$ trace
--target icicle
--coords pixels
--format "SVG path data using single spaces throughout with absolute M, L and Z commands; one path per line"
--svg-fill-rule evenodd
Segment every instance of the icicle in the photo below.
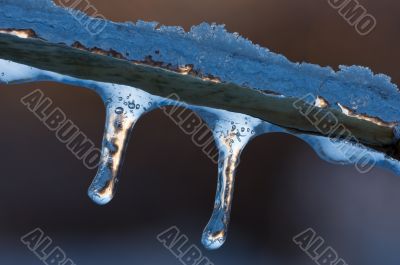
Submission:
M 88 193 L 89 197 L 95 202 L 99 204 L 106 204 L 113 198 L 115 191 L 115 185 L 118 180 L 118 176 L 122 163 L 123 157 L 129 138 L 130 133 L 134 125 L 140 116 L 136 116 L 129 114 L 125 114 L 125 110 L 121 107 L 107 106 L 106 122 L 103 143 L 101 161 L 97 174 L 90 187 Z
M 111 96 L 105 100 L 106 106 L 106 121 L 102 147 L 102 154 L 99 169 L 88 191 L 89 197 L 98 204 L 103 205 L 111 201 L 115 193 L 115 188 L 121 169 L 132 129 L 140 117 L 155 107 L 152 96 L 138 89 L 119 85 L 117 90 L 115 85 L 111 91 L 107 90 L 103 92 L 103 98 L 108 94 Z
M 214 205 L 214 209 L 211 218 L 202 235 L 202 243 L 208 249 L 216 249 L 222 246 L 226 239 L 229 222 L 233 196 L 235 177 L 235 173 L 240 161 L 240 154 L 248 142 L 257 135 L 256 130 L 261 121 L 242 114 L 230 113 L 225 111 L 204 109 L 201 110 L 197 109 L 196 110 L 208 124 L 213 133 L 216 144 L 219 150 L 218 175 L 217 192 Z
M 205 247 L 209 249 L 216 249 L 222 246 L 226 239 L 229 222 L 230 218 L 230 214 L 233 196 L 235 177 L 235 171 L 237 166 L 238 166 L 241 149 L 221 148 L 219 154 L 218 176 L 217 193 L 214 206 L 214 210 L 210 220 L 202 235 L 202 242 Z M 229 136 L 225 139 L 228 140 Z

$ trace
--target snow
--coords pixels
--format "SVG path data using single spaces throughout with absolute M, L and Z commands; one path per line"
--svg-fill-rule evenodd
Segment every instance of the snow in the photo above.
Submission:
M 41 37 L 51 42 L 71 44 L 78 41 L 87 47 L 96 47 L 106 50 L 113 49 L 121 53 L 129 59 L 136 60 L 142 60 L 150 54 L 154 60 L 177 66 L 194 65 L 195 70 L 218 77 L 223 81 L 230 82 L 249 87 L 253 89 L 269 90 L 288 97 L 300 97 L 309 93 L 325 98 L 334 108 L 338 109 L 337 102 L 352 109 L 358 113 L 374 117 L 378 117 L 387 122 L 398 122 L 400 118 L 400 110 L 398 106 L 400 96 L 397 86 L 391 82 L 390 77 L 382 74 L 374 74 L 369 68 L 358 66 L 340 66 L 340 70 L 336 72 L 331 67 L 323 67 L 307 63 L 293 63 L 283 56 L 272 52 L 267 49 L 254 44 L 236 33 L 230 33 L 221 25 L 203 23 L 193 27 L 186 33 L 181 27 L 159 26 L 157 22 L 149 22 L 139 21 L 135 23 L 116 23 L 106 20 L 106 26 L 100 34 L 94 35 L 89 33 L 86 24 L 82 25 L 79 21 L 87 21 L 87 19 L 76 20 L 71 12 L 55 5 L 49 0 L 0 0 L 0 28 L 28 28 L 33 30 Z

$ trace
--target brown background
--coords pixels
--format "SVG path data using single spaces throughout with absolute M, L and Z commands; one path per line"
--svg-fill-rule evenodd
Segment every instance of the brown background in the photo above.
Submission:
M 216 168 L 178 127 L 159 111 L 152 112 L 137 123 L 128 151 L 117 195 L 111 204 L 103 207 L 95 206 L 86 196 L 86 189 L 95 173 L 86 169 L 18 100 L 35 88 L 41 88 L 97 145 L 101 142 L 104 119 L 104 108 L 100 99 L 93 93 L 83 89 L 51 83 L 0 87 L 1 147 L 0 160 L 2 181 L 0 197 L 0 264 L 40 264 L 42 263 L 19 242 L 19 237 L 36 227 L 41 227 L 78 264 L 181 264 L 156 239 L 157 234 L 172 225 L 178 226 L 189 238 L 191 242 L 198 245 L 201 232 L 211 213 L 216 183 Z M 294 235 L 309 227 L 314 228 L 350 265 L 397 265 L 400 261 L 398 253 L 400 226 L 400 181 L 398 177 L 383 169 L 375 169 L 369 174 L 361 175 L 351 166 L 334 166 L 320 160 L 308 145 L 289 135 L 274 134 L 261 136 L 253 141 L 243 153 L 237 181 L 230 233 L 227 243 L 221 250 L 203 253 L 216 264 L 247 264 L 298 265 L 315 264 L 290 240 Z M 183 25 L 186 29 L 203 21 L 224 23 L 230 31 L 240 33 L 254 42 L 286 56 L 293 61 L 304 61 L 336 67 L 340 64 L 356 64 L 369 66 L 376 72 L 385 73 L 393 77 L 395 83 L 400 84 L 399 61 L 400 3 L 394 0 L 360 1 L 378 21 L 377 28 L 369 36 L 361 37 L 324 0 L 233 0 L 173 1 L 91 0 L 92 4 L 107 18 L 116 21 L 154 20 L 169 25 Z

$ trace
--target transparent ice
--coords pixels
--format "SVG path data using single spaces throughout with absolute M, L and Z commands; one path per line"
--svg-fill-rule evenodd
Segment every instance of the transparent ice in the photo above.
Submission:
M 188 32 L 179 27 L 158 26 L 155 22 L 119 23 L 107 22 L 107 26 L 100 35 L 92 35 L 64 9 L 56 6 L 49 0 L 0 0 L 0 29 L 32 29 L 40 37 L 54 43 L 63 43 L 70 45 L 78 41 L 87 47 L 96 47 L 106 50 L 112 49 L 118 51 L 131 60 L 142 60 L 150 54 L 154 60 L 177 66 L 194 65 L 197 71 L 219 77 L 223 82 L 230 82 L 260 90 L 266 89 L 287 97 L 301 97 L 309 93 L 320 96 L 332 104 L 332 108 L 341 109 L 333 103 L 339 102 L 356 112 L 376 117 L 388 122 L 398 123 L 400 119 L 400 96 L 397 86 L 390 82 L 390 78 L 382 74 L 374 75 L 370 69 L 358 66 L 341 66 L 340 71 L 336 72 L 330 68 L 304 63 L 292 63 L 283 56 L 271 52 L 235 34 L 228 33 L 223 26 L 204 23 L 194 27 Z M 235 172 L 239 164 L 241 154 L 247 143 L 257 136 L 272 132 L 290 133 L 304 140 L 324 159 L 330 162 L 342 164 L 356 163 L 354 158 L 346 156 L 342 150 L 343 146 L 356 152 L 366 152 L 375 159 L 376 163 L 400 175 L 400 165 L 398 161 L 383 154 L 364 146 L 342 140 L 332 141 L 325 137 L 294 133 L 264 121 L 243 114 L 197 106 L 187 106 L 202 117 L 212 131 L 219 153 L 217 191 L 212 216 L 202 235 L 202 242 L 207 249 L 217 249 L 225 242 L 230 216 L 235 178 Z M 103 99 L 107 114 L 103 140 L 101 162 L 97 173 L 87 193 L 93 201 L 102 205 L 108 203 L 114 196 L 127 145 L 133 127 L 141 116 L 159 107 L 178 104 L 172 100 L 168 100 L 147 93 L 137 88 L 121 85 L 79 79 L 0 59 L 0 83 L 10 84 L 43 81 L 52 81 L 79 86 L 94 90 Z

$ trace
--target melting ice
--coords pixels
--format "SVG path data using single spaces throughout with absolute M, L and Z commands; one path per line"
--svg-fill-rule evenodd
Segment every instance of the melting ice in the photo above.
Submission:
M 283 96 L 301 97 L 307 93 L 318 95 L 319 105 L 322 97 L 328 102 L 339 102 L 355 111 L 378 117 L 386 121 L 398 123 L 400 119 L 400 96 L 396 86 L 390 82 L 390 78 L 384 75 L 374 75 L 369 69 L 361 67 L 344 67 L 338 72 L 315 65 L 291 63 L 284 57 L 264 49 L 237 35 L 226 32 L 223 26 L 204 24 L 194 27 L 187 34 L 179 27 L 156 27 L 157 23 L 118 23 L 108 22 L 102 34 L 95 36 L 88 34 L 78 22 L 65 10 L 55 6 L 50 0 L 0 0 L 0 29 L 31 29 L 37 36 L 54 43 L 64 43 L 71 46 L 78 41 L 86 47 L 97 47 L 104 50 L 115 50 L 125 55 L 126 59 L 139 61 L 151 55 L 153 59 L 180 68 L 193 64 L 196 71 L 218 77 L 224 82 L 229 82 L 257 89 L 267 88 Z M 343 164 L 355 163 L 354 158 L 342 152 L 343 145 L 356 152 L 368 152 L 378 164 L 400 174 L 400 162 L 364 146 L 340 140 L 332 141 L 326 137 L 309 135 L 291 132 L 267 122 L 243 114 L 197 106 L 187 106 L 202 117 L 212 131 L 219 152 L 217 186 L 213 214 L 202 235 L 202 244 L 209 249 L 216 249 L 222 246 L 226 239 L 233 197 L 234 184 L 241 153 L 247 144 L 256 136 L 272 132 L 283 132 L 292 134 L 308 142 L 322 158 L 331 162 Z M 106 112 L 106 121 L 102 145 L 101 162 L 96 175 L 88 191 L 89 197 L 95 202 L 102 205 L 111 201 L 114 196 L 126 149 L 132 129 L 140 117 L 156 108 L 180 103 L 146 93 L 138 88 L 115 84 L 79 79 L 0 59 L 0 82 L 9 84 L 42 81 L 52 81 L 79 86 L 94 90 L 104 101 Z

